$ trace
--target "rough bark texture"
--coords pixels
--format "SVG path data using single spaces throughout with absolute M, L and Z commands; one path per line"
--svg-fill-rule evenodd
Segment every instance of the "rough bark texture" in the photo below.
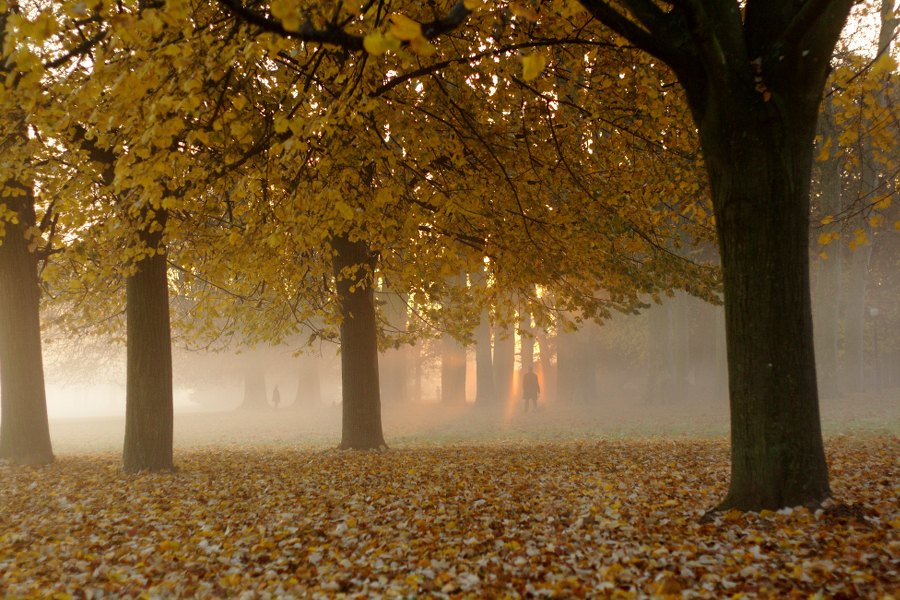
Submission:
M 729 493 L 719 507 L 747 510 L 776 509 L 786 506 L 816 505 L 831 495 L 821 433 L 813 348 L 808 264 L 809 194 L 813 140 L 818 96 L 793 98 L 782 114 L 761 98 L 735 106 L 723 99 L 712 98 L 699 128 L 712 189 L 724 278 L 732 440 L 732 476 Z
M 387 447 L 383 436 L 378 364 L 377 327 L 372 276 L 376 261 L 363 240 L 351 240 L 347 234 L 333 237 L 331 244 L 334 250 L 333 265 L 340 308 L 341 324 L 340 328 L 342 379 L 342 432 L 341 449 L 382 449 Z
M 157 226 L 151 219 L 138 238 L 146 247 L 158 250 L 151 256 L 145 257 L 137 263 L 135 272 L 126 279 L 127 367 L 126 400 L 126 419 L 123 464 L 125 470 L 132 472 L 146 470 L 156 471 L 173 469 L 173 390 L 167 266 L 162 237 L 166 214 L 160 210 L 156 216 Z
M 27 230 L 35 224 L 34 197 L 31 187 L 14 181 L 9 181 L 0 188 L 8 190 L 9 195 L 2 199 L 7 207 L 18 214 L 18 223 L 6 222 L 4 235 L 0 243 L 0 457 L 21 464 L 48 464 L 54 460 L 49 433 L 42 361 L 39 308 L 40 293 L 37 275 L 37 258 L 29 248 L 29 242 L 25 237 Z

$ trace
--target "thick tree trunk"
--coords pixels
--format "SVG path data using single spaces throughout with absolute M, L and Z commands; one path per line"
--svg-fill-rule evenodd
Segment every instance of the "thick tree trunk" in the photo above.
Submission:
M 35 223 L 34 196 L 31 186 L 8 180 L 0 189 L 7 189 L 9 195 L 2 199 L 7 208 L 18 215 L 17 224 L 6 220 L 4 234 L 0 242 L 0 457 L 16 463 L 34 465 L 51 463 L 54 458 L 50 441 L 42 361 L 39 308 L 40 292 L 37 274 L 37 257 L 30 251 L 26 233 Z
M 126 279 L 127 372 L 126 395 L 126 419 L 123 464 L 126 471 L 136 472 L 148 469 L 153 471 L 173 469 L 173 388 L 167 269 L 162 230 L 150 232 L 153 221 L 138 235 L 141 243 L 157 251 L 136 263 L 136 271 Z M 166 217 L 164 210 L 156 214 L 156 222 L 164 228 Z
M 341 449 L 386 449 L 382 427 L 378 364 L 377 327 L 372 276 L 376 261 L 363 240 L 350 241 L 348 234 L 333 237 L 331 243 L 334 250 L 333 265 L 340 308 L 341 324 L 340 328 L 342 379 L 342 434 Z
M 491 325 L 488 310 L 481 313 L 481 318 L 474 334 L 476 359 L 476 390 L 475 405 L 480 406 L 490 406 L 496 403 L 494 383 L 494 374 L 492 357 L 491 334 Z
M 776 114 L 760 95 L 759 99 L 734 105 L 723 100 L 707 107 L 709 120 L 700 122 L 701 142 L 709 173 L 723 267 L 730 394 L 732 453 L 732 476 L 729 492 L 719 509 L 757 510 L 817 504 L 831 495 L 821 433 L 813 348 L 808 259 L 809 189 L 817 100 L 792 98 L 793 106 L 778 108 L 787 114 Z

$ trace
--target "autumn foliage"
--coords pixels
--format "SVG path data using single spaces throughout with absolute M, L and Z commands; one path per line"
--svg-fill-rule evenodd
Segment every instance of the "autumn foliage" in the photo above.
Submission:
M 0 462 L 0 587 L 9 598 L 192 597 L 200 598 L 381 597 L 490 598 L 726 598 L 888 598 L 900 587 L 900 466 L 896 461 L 897 438 L 830 437 L 826 444 L 837 502 L 815 511 L 796 509 L 757 513 L 728 512 L 700 522 L 709 507 L 726 492 L 729 453 L 726 440 L 673 439 L 614 441 L 599 439 L 528 444 L 520 441 L 398 446 L 386 452 L 345 453 L 321 447 L 197 449 L 179 453 L 177 474 L 123 474 L 116 454 L 71 454 L 42 469 L 25 469 Z

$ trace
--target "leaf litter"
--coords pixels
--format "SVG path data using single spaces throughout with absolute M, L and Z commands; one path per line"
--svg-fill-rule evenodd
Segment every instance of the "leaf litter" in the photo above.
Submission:
M 46 468 L 22 468 L 0 461 L 0 588 L 7 598 L 489 598 L 897 598 L 900 585 L 900 470 L 898 437 L 837 437 L 826 440 L 836 502 L 814 512 L 801 508 L 759 513 L 728 512 L 701 524 L 701 517 L 727 492 L 729 448 L 726 439 L 706 439 L 464 443 L 439 446 L 410 445 L 381 452 L 343 452 L 305 447 L 197 448 L 177 453 L 178 472 L 123 474 L 115 452 L 65 456 Z

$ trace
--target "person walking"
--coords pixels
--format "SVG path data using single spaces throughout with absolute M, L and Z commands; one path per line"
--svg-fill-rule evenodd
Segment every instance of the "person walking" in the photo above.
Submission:
M 528 367 L 528 372 L 523 377 L 522 390 L 523 388 L 523 396 L 525 403 L 525 411 L 528 411 L 530 400 L 533 404 L 535 412 L 537 409 L 538 397 L 541 392 L 537 375 L 533 371 L 532 367 Z
M 280 393 L 277 385 L 275 385 L 272 396 L 272 403 L 274 407 L 276 411 L 280 403 Z

